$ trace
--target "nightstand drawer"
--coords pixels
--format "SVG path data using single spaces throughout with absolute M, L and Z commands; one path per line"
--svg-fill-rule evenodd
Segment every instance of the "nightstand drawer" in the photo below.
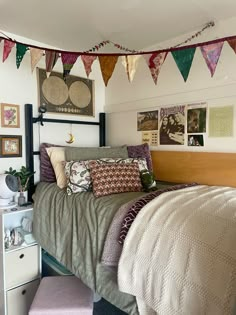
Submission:
M 10 315 L 27 315 L 32 302 L 38 287 L 40 280 L 36 280 L 29 283 L 23 285 L 14 289 L 7 291 L 6 295 L 7 303 L 7 314 Z
M 8 289 L 25 282 L 33 280 L 38 277 L 40 272 L 39 263 L 39 249 L 38 245 L 25 248 L 15 251 L 7 253 L 5 257 L 5 264 L 6 288 Z

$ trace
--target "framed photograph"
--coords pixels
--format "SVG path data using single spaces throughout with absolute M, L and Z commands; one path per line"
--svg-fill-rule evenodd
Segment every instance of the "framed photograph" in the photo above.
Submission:
M 2 158 L 7 157 L 22 157 L 22 136 L 14 135 L 0 135 L 0 157 Z
M 91 116 L 95 117 L 94 110 L 94 80 L 92 80 L 71 75 L 67 75 L 66 80 L 64 80 L 62 73 L 52 72 L 48 78 L 46 72 L 46 71 L 42 69 L 37 68 L 38 92 L 38 105 L 45 108 L 46 111 L 65 115 L 65 114 L 78 115 Z
M 137 115 L 137 130 L 139 131 L 143 131 L 158 130 L 158 110 L 154 110 L 156 111 L 138 112 Z
M 11 104 L 1 103 L 1 125 L 2 127 L 13 128 L 19 128 L 20 126 L 20 114 L 19 105 Z

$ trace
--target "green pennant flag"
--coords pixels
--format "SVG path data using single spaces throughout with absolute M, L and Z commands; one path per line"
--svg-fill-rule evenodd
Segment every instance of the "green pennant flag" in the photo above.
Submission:
M 187 49 L 172 51 L 171 52 L 174 59 L 186 83 L 192 63 L 196 48 L 187 48 Z
M 23 60 L 23 58 L 25 54 L 28 49 L 28 47 L 22 44 L 18 43 L 16 45 L 16 62 L 17 68 L 19 68 L 22 60 Z

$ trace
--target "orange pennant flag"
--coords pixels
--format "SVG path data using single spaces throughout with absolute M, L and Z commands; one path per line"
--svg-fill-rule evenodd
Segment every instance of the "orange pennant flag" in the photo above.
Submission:
M 32 72 L 33 72 L 37 64 L 43 55 L 44 54 L 44 50 L 36 48 L 34 48 L 30 47 L 31 64 L 31 68 Z
M 112 75 L 116 64 L 118 59 L 118 56 L 113 56 L 105 55 L 103 56 L 98 56 L 101 70 L 103 78 L 105 85 L 106 87 L 108 83 L 108 82 Z
M 230 39 L 232 40 L 228 40 L 228 43 L 230 46 L 234 51 L 236 54 L 236 39 Z

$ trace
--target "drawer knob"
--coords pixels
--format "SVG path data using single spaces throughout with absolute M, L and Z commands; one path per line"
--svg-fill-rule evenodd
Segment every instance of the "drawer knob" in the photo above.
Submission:
M 22 254 L 18 257 L 21 259 L 25 258 L 24 257 L 24 254 Z
M 25 289 L 22 291 L 22 295 L 25 295 L 26 294 L 26 290 Z

